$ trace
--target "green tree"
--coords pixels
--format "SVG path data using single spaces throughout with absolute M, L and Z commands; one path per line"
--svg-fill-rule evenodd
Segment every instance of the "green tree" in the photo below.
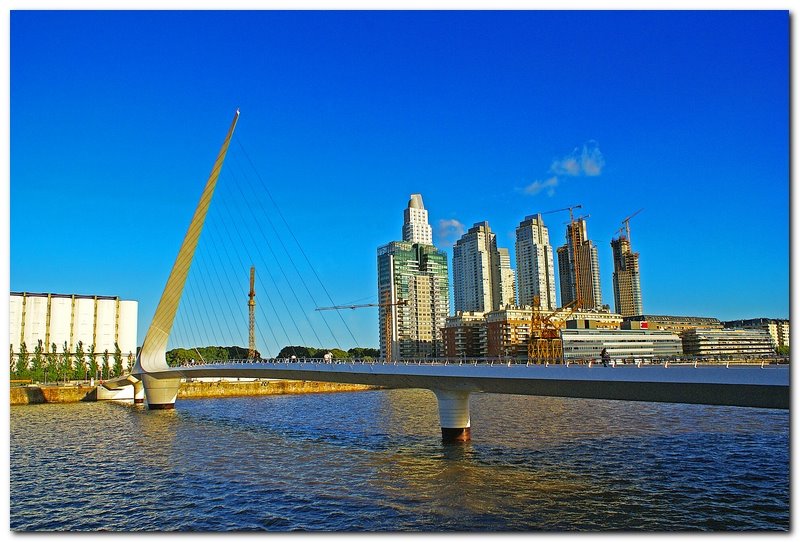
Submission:
M 225 347 L 227 354 L 227 359 L 247 359 L 249 351 L 249 349 L 238 346 Z M 260 353 L 256 350 L 254 359 L 260 359 Z
M 84 380 L 86 376 L 87 369 L 85 363 L 85 355 L 82 341 L 79 340 L 76 346 L 75 352 L 74 356 L 75 362 L 73 370 L 73 379 L 78 380 Z
M 26 344 L 24 341 L 20 345 L 18 354 L 17 355 L 17 361 L 15 373 L 16 378 L 19 379 L 27 378 L 29 373 L 28 370 L 28 354 Z
M 108 349 L 105 349 L 102 357 L 103 361 L 103 369 L 102 373 L 104 374 L 103 379 L 107 379 L 109 375 L 109 369 L 110 371 L 109 363 L 110 355 Z
M 298 346 L 287 346 L 282 348 L 278 354 L 278 358 L 288 358 L 293 355 L 299 358 L 308 358 L 313 357 L 316 352 L 316 349 L 312 347 Z
M 114 344 L 115 349 L 114 354 L 115 361 L 114 362 L 114 376 L 117 377 L 122 375 L 122 353 L 120 347 L 116 341 Z
M 217 361 L 225 361 L 229 359 L 228 354 L 228 347 L 216 346 L 209 346 L 207 347 L 199 348 L 204 360 L 208 362 Z M 246 358 L 246 352 L 245 355 Z
M 129 373 L 132 369 L 134 364 L 134 356 L 132 352 L 129 352 L 128 357 L 128 371 Z
M 167 361 L 168 365 L 173 366 L 181 365 L 184 360 L 188 359 L 189 354 L 189 350 L 181 348 L 177 348 L 166 352 L 165 356 Z
M 193 359 L 197 362 L 219 362 L 234 359 L 247 359 L 248 349 L 240 346 L 203 346 L 205 347 L 181 348 L 176 348 L 166 352 L 166 361 L 169 367 L 179 366 L 185 364 L 189 364 Z M 256 351 L 255 359 L 260 359 L 260 353 Z
M 57 345 L 52 343 L 49 351 L 46 356 L 45 377 L 45 383 L 57 380 L 59 371 L 58 368 Z
M 72 363 L 67 341 L 64 341 L 61 357 L 60 377 L 66 383 L 70 378 L 72 374 Z
M 777 354 L 780 356 L 789 356 L 790 348 L 788 345 L 785 345 L 777 347 Z
M 37 344 L 34 350 L 34 353 L 31 364 L 31 377 L 33 381 L 40 382 L 43 380 L 44 358 L 43 340 L 38 340 Z
M 90 377 L 95 379 L 99 379 L 99 368 L 95 351 L 97 349 L 93 343 L 89 349 L 88 353 L 89 359 L 89 373 Z
M 372 359 L 380 357 L 380 350 L 372 348 L 366 348 L 356 347 L 348 350 L 348 354 L 355 358 L 360 359 Z

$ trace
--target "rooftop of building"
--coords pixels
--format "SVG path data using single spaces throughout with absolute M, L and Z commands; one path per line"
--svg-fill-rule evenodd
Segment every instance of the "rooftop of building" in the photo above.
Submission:
M 468 234 L 473 232 L 478 231 L 482 228 L 489 230 L 490 228 L 488 221 L 480 221 L 480 222 L 473 223 L 475 224 L 468 230 Z
M 742 319 L 736 320 L 724 321 L 723 324 L 727 327 L 731 327 L 745 325 L 754 325 L 776 323 L 787 323 L 790 321 L 787 319 L 771 318 L 761 317 L 763 318 Z
M 43 293 L 23 292 L 10 292 L 11 296 L 25 297 L 64 298 L 87 299 L 110 300 L 121 300 L 119 296 L 90 295 L 80 294 Z
M 625 321 L 637 321 L 660 322 L 676 322 L 699 323 L 705 323 L 720 324 L 720 320 L 716 318 L 710 317 L 682 316 L 660 315 L 636 315 L 634 316 L 627 316 L 622 319 Z
M 679 337 L 674 331 L 660 330 L 638 329 L 631 330 L 623 329 L 602 329 L 600 328 L 592 329 L 570 328 L 560 329 L 562 334 L 575 335 L 614 335 L 621 336 L 648 335 L 671 336 Z
M 423 209 L 424 211 L 424 206 L 421 194 L 412 194 L 408 204 L 408 208 L 415 209 Z
M 688 330 L 683 334 L 703 336 L 701 335 L 712 335 L 714 336 L 740 334 L 738 335 L 751 335 L 768 336 L 767 330 L 758 328 L 706 328 L 701 327 Z

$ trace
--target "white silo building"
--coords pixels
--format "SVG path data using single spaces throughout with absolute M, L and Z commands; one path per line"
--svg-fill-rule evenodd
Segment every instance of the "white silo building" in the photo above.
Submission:
M 122 300 L 118 297 L 69 294 L 11 292 L 9 306 L 10 342 L 13 354 L 19 352 L 23 342 L 31 354 L 40 339 L 46 351 L 50 351 L 51 345 L 55 343 L 57 352 L 62 353 L 66 342 L 68 352 L 74 353 L 79 340 L 83 343 L 84 351 L 87 355 L 92 344 L 99 363 L 105 350 L 109 351 L 110 365 L 114 363 L 115 342 L 120 347 L 123 367 L 127 368 L 129 358 L 136 355 L 137 335 L 138 301 Z

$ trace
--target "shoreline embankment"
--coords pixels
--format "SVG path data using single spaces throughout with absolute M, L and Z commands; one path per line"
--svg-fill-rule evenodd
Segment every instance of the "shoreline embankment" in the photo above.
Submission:
M 233 381 L 224 380 L 220 381 L 200 381 L 182 382 L 178 394 L 178 399 L 233 397 L 338 392 L 378 389 L 378 387 L 358 384 L 345 384 L 309 381 L 280 380 Z M 14 406 L 53 403 L 97 402 L 97 385 L 93 386 L 87 384 L 53 386 L 49 385 L 41 385 L 15 386 L 10 388 L 10 405 Z

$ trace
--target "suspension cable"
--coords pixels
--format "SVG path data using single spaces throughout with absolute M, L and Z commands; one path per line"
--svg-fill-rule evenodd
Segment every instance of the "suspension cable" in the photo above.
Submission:
M 233 136 L 245 157 L 250 164 L 260 182 L 262 187 L 267 194 L 281 219 L 292 237 L 323 290 L 331 304 L 335 305 L 330 294 L 322 281 L 313 265 L 297 239 L 274 199 L 266 184 L 256 168 L 252 160 L 238 137 Z M 359 346 L 357 340 L 338 309 L 336 312 L 356 345 Z M 326 321 L 324 315 L 322 320 Z

